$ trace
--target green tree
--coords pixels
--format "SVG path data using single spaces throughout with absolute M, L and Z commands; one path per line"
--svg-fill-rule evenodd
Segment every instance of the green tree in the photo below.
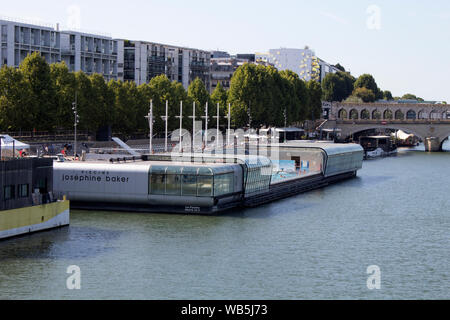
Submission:
M 228 113 L 228 103 L 227 105 L 228 98 L 228 94 L 226 90 L 223 87 L 220 82 L 219 82 L 214 90 L 211 95 L 211 101 L 213 105 L 215 105 L 219 104 L 220 108 L 220 115 L 221 119 L 220 121 L 221 125 L 226 125 L 227 123 L 226 116 Z
M 38 52 L 35 52 L 25 58 L 19 68 L 24 78 L 28 83 L 31 90 L 30 95 L 31 112 L 27 115 L 32 119 L 34 128 L 40 128 L 43 130 L 50 130 L 54 128 L 56 111 L 55 108 L 56 96 L 55 91 L 52 85 L 50 69 L 49 65 L 46 61 Z
M 358 87 L 360 88 L 356 88 L 353 93 L 353 96 L 360 98 L 364 103 L 374 102 L 376 98 L 375 95 L 372 90 L 368 89 L 364 87 Z
M 346 72 L 345 68 L 341 65 L 339 63 L 334 66 L 335 67 L 341 71 L 344 72 Z
M 309 109 L 307 115 L 308 119 L 312 120 L 314 119 L 318 119 L 321 117 L 322 113 L 322 99 L 321 101 L 322 93 L 322 89 L 321 84 L 313 80 L 311 80 L 306 83 L 307 91 L 308 89 L 309 101 Z
M 36 124 L 31 116 L 34 111 L 33 109 L 34 105 L 31 87 L 29 82 L 25 79 L 20 71 L 12 67 L 3 66 L 0 70 L 0 129 L 5 131 L 12 130 L 24 130 L 28 131 L 36 128 Z
M 74 101 L 77 85 L 74 73 L 70 72 L 65 63 L 60 63 L 50 65 L 50 73 L 53 86 L 56 94 L 55 107 L 55 120 L 54 127 L 61 129 L 72 129 L 74 124 L 74 117 L 72 109 L 72 104 Z
M 200 116 L 205 114 L 205 108 L 207 102 L 210 104 L 210 97 L 209 93 L 206 89 L 204 82 L 200 78 L 196 78 L 189 86 L 187 95 L 192 101 L 196 103 L 196 115 Z M 213 109 L 209 104 L 208 114 L 211 114 Z
M 373 93 L 375 97 L 374 101 L 377 99 L 381 99 L 383 98 L 383 94 L 381 90 L 379 89 L 377 84 L 373 76 L 369 74 L 363 74 L 355 81 L 354 85 L 354 89 L 363 88 L 365 88 L 373 92 Z
M 383 94 L 384 99 L 389 101 L 394 99 L 393 98 L 393 97 L 391 92 L 389 91 L 384 91 Z
M 92 94 L 92 99 L 91 114 L 92 118 L 91 121 L 93 125 L 93 129 L 97 130 L 103 127 L 112 125 L 114 120 L 114 95 L 112 91 L 108 86 L 103 76 L 99 74 L 95 74 L 90 77 Z

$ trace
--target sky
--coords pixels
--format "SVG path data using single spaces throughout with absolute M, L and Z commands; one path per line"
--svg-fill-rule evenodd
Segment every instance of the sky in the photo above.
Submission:
M 245 53 L 266 52 L 270 49 L 283 48 L 303 48 L 308 45 L 318 57 L 332 64 L 340 63 L 356 77 L 364 73 L 373 74 L 381 90 L 390 90 L 394 96 L 401 96 L 407 93 L 412 93 L 427 100 L 450 101 L 450 0 L 421 1 L 417 0 L 372 0 L 309 1 L 297 0 L 230 0 L 226 1 L 184 0 L 159 1 L 153 0 L 95 0 L 62 0 L 56 1 L 40 0 L 36 1 L 4 1 L 0 9 L 0 16 L 40 21 L 52 24 L 60 23 L 62 29 L 70 27 L 109 35 L 115 38 L 149 41 L 209 50 L 220 50 L 232 53 Z

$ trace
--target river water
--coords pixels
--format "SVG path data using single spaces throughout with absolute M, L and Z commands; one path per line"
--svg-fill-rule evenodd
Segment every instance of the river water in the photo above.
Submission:
M 214 217 L 126 213 L 72 211 L 70 227 L 8 240 L 0 242 L 0 299 L 450 299 L 450 152 L 432 154 L 423 152 L 423 146 L 412 150 L 401 150 L 396 157 L 366 161 L 357 178 L 257 208 L 241 210 Z M 67 290 L 67 267 L 76 264 L 81 270 L 81 290 Z M 369 290 L 367 286 L 367 268 L 373 264 L 380 268 L 381 290 Z M 444 147 L 450 151 L 450 143 Z

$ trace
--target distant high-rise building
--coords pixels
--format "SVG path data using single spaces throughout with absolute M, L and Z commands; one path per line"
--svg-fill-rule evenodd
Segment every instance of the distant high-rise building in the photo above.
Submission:
M 289 49 L 285 48 L 277 49 L 272 49 L 267 53 L 256 53 L 256 61 L 265 61 L 274 65 L 279 70 L 290 70 L 298 74 L 301 79 L 305 81 L 314 80 L 320 82 L 329 73 L 334 73 L 340 71 L 330 64 L 317 57 L 313 51 L 307 47 L 304 49 Z

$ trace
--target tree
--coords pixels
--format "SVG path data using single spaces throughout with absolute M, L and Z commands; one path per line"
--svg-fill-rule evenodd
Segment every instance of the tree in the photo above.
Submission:
M 384 91 L 383 94 L 384 99 L 389 101 L 394 99 L 393 98 L 393 97 L 391 92 L 389 91 Z
M 13 67 L 3 66 L 0 70 L 0 128 L 5 131 L 12 130 L 31 130 L 37 126 L 30 115 L 35 111 L 33 109 L 34 105 L 32 94 L 31 87 L 28 81 L 24 78 L 22 73 Z
M 228 103 L 227 105 L 228 98 L 228 94 L 226 90 L 223 87 L 220 82 L 219 82 L 211 95 L 211 100 L 212 104 L 216 105 L 219 104 L 220 108 L 220 109 L 221 124 L 224 125 L 228 122 L 225 118 L 228 113 Z
M 196 115 L 203 116 L 205 113 L 206 102 L 210 103 L 210 97 L 209 93 L 206 89 L 204 82 L 200 78 L 196 78 L 189 86 L 187 95 L 192 101 L 196 103 Z M 211 114 L 211 106 L 209 106 L 208 114 Z
M 355 96 L 361 99 L 362 99 L 362 101 L 366 103 L 370 102 L 374 102 L 376 98 L 374 93 L 370 90 L 366 88 L 362 87 L 358 88 L 356 88 L 353 93 L 353 96 Z
M 346 72 L 345 68 L 341 65 L 339 63 L 334 66 L 334 67 L 338 69 L 343 72 Z
M 408 93 L 409 94 L 402 95 L 404 96 L 400 99 L 411 100 L 415 100 L 423 102 L 425 100 L 421 98 L 416 96 L 416 95 Z
M 290 109 L 288 111 L 288 121 L 291 123 L 295 122 L 299 122 L 305 120 L 307 116 L 307 111 L 309 102 L 309 98 L 305 82 L 294 72 L 290 70 L 285 70 L 280 72 L 281 77 L 285 78 L 290 82 L 293 87 L 294 91 Z
M 49 64 L 46 61 L 38 52 L 35 52 L 25 58 L 19 68 L 24 78 L 28 83 L 30 89 L 30 112 L 28 115 L 33 123 L 33 128 L 39 127 L 44 130 L 50 130 L 54 128 L 56 110 L 55 109 L 56 95 L 52 84 Z
M 376 99 L 382 99 L 383 95 L 382 91 L 378 88 L 377 84 L 373 76 L 369 74 L 363 74 L 358 78 L 354 84 L 354 89 L 361 88 L 365 88 L 372 91 L 375 97 L 374 102 L 375 100 Z
M 77 85 L 74 73 L 70 72 L 65 63 L 60 63 L 50 65 L 50 73 L 53 87 L 56 95 L 55 104 L 55 120 L 54 127 L 60 129 L 72 129 L 74 124 L 74 117 L 72 109 L 72 103 L 74 102 Z
M 307 91 L 308 89 L 309 101 L 309 109 L 307 113 L 307 118 L 312 120 L 321 118 L 322 113 L 322 99 L 321 101 L 322 93 L 322 89 L 321 85 L 317 81 L 311 80 L 306 83 Z
M 114 96 L 112 90 L 108 86 L 103 76 L 99 74 L 95 74 L 90 77 L 92 92 L 92 99 L 91 112 L 92 119 L 90 119 L 92 123 L 93 129 L 97 131 L 99 129 L 103 127 L 112 125 L 114 118 Z

